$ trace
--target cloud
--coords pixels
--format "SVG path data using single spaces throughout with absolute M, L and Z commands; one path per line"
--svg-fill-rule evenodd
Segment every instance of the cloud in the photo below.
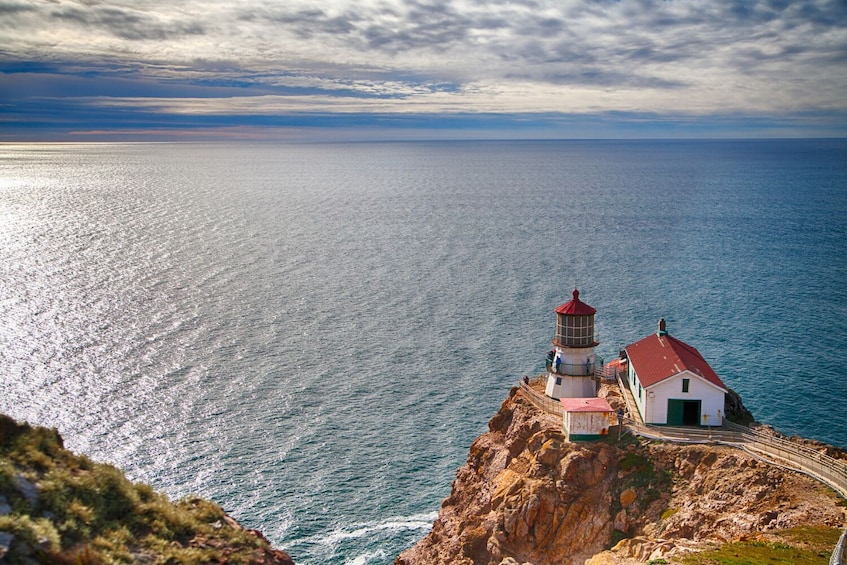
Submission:
M 7 17 L 25 12 L 36 11 L 35 7 L 29 4 L 21 2 L 0 2 L 0 14 Z
M 297 8 L 293 10 L 287 10 L 284 6 L 254 7 L 248 5 L 238 9 L 237 19 L 243 22 L 255 23 L 262 22 L 281 27 L 291 28 L 295 35 L 303 39 L 324 35 L 340 36 L 351 33 L 355 28 L 358 18 L 355 14 L 347 13 L 340 15 L 330 16 L 324 10 L 316 8 Z
M 171 21 L 160 15 L 128 8 L 93 5 L 82 7 L 61 5 L 49 11 L 49 17 L 72 27 L 78 26 L 82 30 L 102 30 L 119 38 L 132 41 L 145 40 L 165 41 L 178 39 L 187 35 L 203 34 L 203 27 L 199 22 L 185 21 Z
M 262 115 L 287 112 L 440 113 L 583 113 L 636 112 L 702 115 L 731 113 L 808 115 L 827 110 L 838 120 L 847 106 L 847 8 L 842 0 L 739 0 L 727 2 L 612 0 L 377 0 L 313 2 L 309 0 L 247 0 L 236 3 L 189 0 L 179 3 L 150 0 L 128 3 L 104 0 L 0 1 L 0 109 L 15 116 L 38 107 L 32 100 L 85 107 L 103 104 L 151 113 Z

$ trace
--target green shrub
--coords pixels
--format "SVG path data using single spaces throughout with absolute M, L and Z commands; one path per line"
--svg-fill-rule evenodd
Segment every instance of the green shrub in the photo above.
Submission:
M 637 488 L 642 487 L 646 487 L 655 482 L 663 482 L 656 479 L 663 479 L 663 475 L 657 474 L 651 462 L 643 456 L 636 453 L 629 453 L 619 462 L 618 467 L 627 474 L 624 482 L 625 486 Z
M 611 547 L 613 547 L 617 544 L 624 539 L 628 539 L 629 535 L 622 531 L 615 529 L 612 533 Z
M 191 512 L 198 521 L 209 524 L 221 520 L 225 517 L 225 512 L 220 506 L 212 502 L 196 496 L 188 496 L 177 502 L 177 506 Z
M 137 495 L 140 502 L 149 502 L 157 498 L 163 496 L 158 493 L 150 486 L 144 483 L 135 483 L 134 486 Z
M 191 537 L 198 530 L 199 524 L 192 515 L 165 499 L 163 499 L 143 504 L 138 510 L 149 523 L 151 531 L 161 538 L 167 540 L 179 540 Z
M 842 533 L 842 529 L 816 526 L 802 526 L 781 531 L 781 534 L 791 542 L 798 543 L 825 549 L 834 547 L 838 541 Z
M 10 551 L 11 556 L 22 558 L 33 552 L 40 553 L 60 550 L 61 543 L 60 536 L 53 524 L 46 518 L 33 519 L 26 515 L 13 514 L 0 517 L 0 531 L 10 532 L 15 538 Z M 15 558 L 9 561 L 14 562 Z
M 114 563 L 132 563 L 134 559 L 128 547 L 134 543 L 137 543 L 136 537 L 126 526 L 121 526 L 94 537 L 90 544 L 101 554 L 108 557 L 108 561 Z
M 9 461 L 0 459 L 0 492 L 3 492 L 12 488 L 12 478 L 15 473 L 14 468 Z
M 90 508 L 86 506 L 78 500 L 75 499 L 68 503 L 62 520 L 57 519 L 58 527 L 64 541 L 72 543 L 82 541 L 90 538 L 93 532 L 93 526 L 95 515 L 94 511 Z
M 250 562 L 255 550 L 265 543 L 241 529 L 221 526 L 226 514 L 219 505 L 192 495 L 174 503 L 148 485 L 131 483 L 115 466 L 96 463 L 63 449 L 61 438 L 56 431 L 19 424 L 0 413 L 0 493 L 12 507 L 12 513 L 0 518 L 0 530 L 12 533 L 15 538 L 7 558 L 10 563 L 37 562 L 61 565 L 94 565 L 144 562 L 157 563 Z M 38 501 L 34 508 L 14 485 L 19 474 L 38 487 Z
M 725 544 L 717 548 L 685 556 L 680 559 L 684 565 L 828 565 L 830 554 L 841 533 L 839 529 L 819 527 L 802 527 L 772 533 L 779 536 L 783 540 L 767 541 L 740 541 Z
M 618 468 L 623 471 L 626 472 L 634 470 L 637 472 L 653 471 L 653 467 L 649 460 L 640 454 L 633 452 L 625 454 L 624 458 L 619 461 Z

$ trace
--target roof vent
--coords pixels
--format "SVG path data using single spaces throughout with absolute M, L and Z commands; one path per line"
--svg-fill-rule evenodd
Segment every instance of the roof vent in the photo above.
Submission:
M 666 328 L 666 322 L 664 318 L 660 318 L 658 325 L 657 336 L 660 337 L 667 336 L 668 332 Z

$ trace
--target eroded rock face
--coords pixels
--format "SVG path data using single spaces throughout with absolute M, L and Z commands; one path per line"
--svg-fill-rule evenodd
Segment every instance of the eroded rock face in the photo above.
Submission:
M 836 495 L 815 481 L 803 475 L 781 469 L 759 461 L 738 450 L 724 447 L 697 445 L 658 444 L 641 446 L 638 453 L 645 453 L 658 472 L 667 474 L 670 479 L 670 491 L 662 494 L 650 507 L 640 509 L 638 499 L 629 510 L 633 512 L 625 534 L 631 536 L 587 561 L 587 565 L 619 564 L 628 565 L 700 550 L 708 543 L 721 543 L 770 533 L 800 526 L 844 527 L 845 517 Z
M 729 448 L 698 446 L 660 445 L 650 446 L 651 456 L 665 466 L 673 466 L 674 490 L 668 505 L 670 515 L 661 520 L 644 524 L 643 531 L 654 538 L 683 538 L 695 540 L 730 540 L 742 535 L 758 532 L 765 532 L 808 524 L 840 527 L 845 519 L 834 494 L 828 494 L 823 486 L 807 477 L 775 467 L 752 458 L 740 451 Z
M 714 446 L 653 444 L 627 436 L 622 443 L 608 442 L 567 443 L 562 433 L 560 419 L 536 410 L 515 388 L 489 423 L 489 432 L 479 437 L 471 446 L 467 464 L 460 469 L 429 535 L 397 558 L 396 565 L 492 565 L 514 563 L 538 565 L 563 564 L 637 563 L 698 549 L 705 541 L 725 541 L 758 532 L 811 524 L 841 527 L 845 519 L 834 495 L 809 478 L 762 463 L 735 449 Z
M 609 544 L 614 529 L 609 511 L 616 474 L 616 448 L 600 443 L 571 444 L 565 441 L 558 419 L 538 412 L 514 391 L 489 424 L 490 432 L 480 437 L 472 444 L 467 464 L 458 471 L 450 497 L 445 500 L 431 533 L 414 548 L 399 557 L 397 563 L 406 565 L 446 563 L 477 564 L 500 563 L 508 559 L 521 563 L 580 563 Z

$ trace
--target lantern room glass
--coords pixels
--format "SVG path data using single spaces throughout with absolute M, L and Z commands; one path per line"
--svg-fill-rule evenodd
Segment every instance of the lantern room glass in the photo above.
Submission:
M 594 338 L 594 315 L 589 315 L 577 316 L 561 314 L 557 316 L 557 331 L 556 340 L 558 344 L 567 347 L 590 347 L 595 345 Z

